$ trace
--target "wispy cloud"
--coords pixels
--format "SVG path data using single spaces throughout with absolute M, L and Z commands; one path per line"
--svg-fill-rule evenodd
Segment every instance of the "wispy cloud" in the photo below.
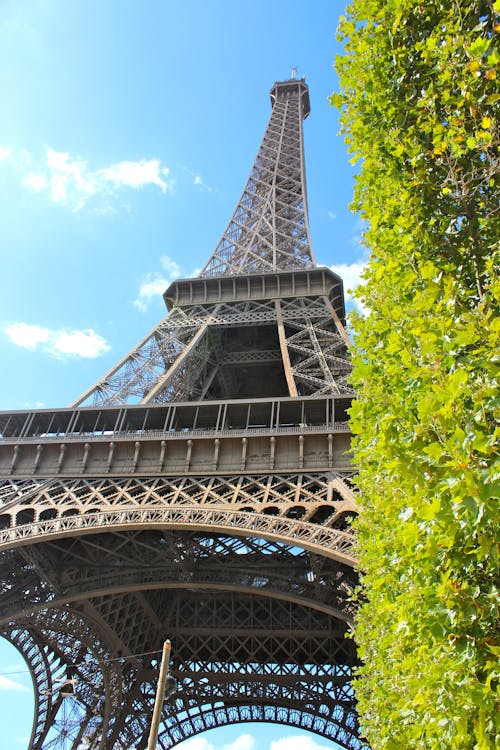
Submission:
M 213 188 L 205 183 L 202 178 L 200 174 L 195 174 L 193 180 L 193 185 L 197 186 L 209 192 L 213 192 Z
M 333 221 L 334 220 L 336 219 L 336 213 L 330 210 L 327 213 L 329 219 Z
M 36 192 L 39 192 L 49 187 L 49 183 L 45 175 L 33 173 L 29 173 L 24 180 L 24 185 L 32 189 Z
M 37 401 L 33 403 L 29 402 L 25 402 L 23 403 L 21 408 L 24 409 L 39 409 L 44 408 L 45 404 L 45 403 L 41 401 Z
M 187 740 L 181 744 L 182 750 L 253 750 L 256 746 L 255 738 L 249 734 L 243 734 L 238 737 L 231 743 L 217 747 L 204 737 L 200 736 L 194 737 Z
M 22 323 L 13 323 L 5 326 L 4 331 L 11 341 L 18 346 L 32 350 L 36 349 L 38 345 L 47 343 L 50 337 L 51 330 L 34 325 L 26 324 Z
M 364 245 L 363 238 L 365 232 L 367 228 L 367 224 L 364 220 L 359 217 L 357 217 L 355 221 L 350 239 L 350 244 L 353 248 L 359 252 L 363 252 L 364 255 L 366 255 L 366 246 Z
M 29 692 L 29 688 L 21 683 L 8 677 L 4 675 L 0 675 L 0 691 L 8 691 L 25 692 Z
M 3 329 L 10 341 L 16 345 L 32 351 L 40 350 L 52 356 L 59 358 L 71 357 L 94 358 L 98 357 L 110 349 L 109 345 L 106 340 L 92 329 L 77 330 L 59 329 L 51 329 L 29 324 L 22 322 L 16 322 L 5 325 Z
M 158 189 L 164 194 L 173 190 L 174 181 L 171 177 L 169 168 L 162 164 L 160 159 L 123 160 L 97 169 L 91 169 L 87 161 L 79 156 L 73 156 L 67 152 L 48 147 L 42 160 L 25 150 L 18 150 L 15 154 L 11 147 L 0 144 L 0 163 L 9 164 L 16 172 L 25 188 L 40 195 L 44 195 L 52 202 L 76 211 L 81 209 L 92 201 L 92 208 L 97 203 L 95 210 L 99 210 L 99 198 L 108 200 L 125 189 L 138 190 L 149 186 Z
M 366 223 L 361 218 L 357 217 L 352 228 L 349 244 L 350 244 L 357 259 L 350 263 L 345 263 L 335 264 L 331 266 L 331 270 L 338 274 L 342 279 L 344 283 L 344 290 L 346 301 L 356 308 L 366 316 L 370 311 L 358 299 L 354 297 L 354 293 L 358 288 L 363 286 L 364 281 L 362 276 L 367 266 L 369 258 L 369 253 L 363 241 L 363 236 L 366 229 Z
M 153 272 L 145 275 L 141 281 L 140 284 L 137 298 L 133 300 L 133 305 L 141 312 L 146 312 L 152 300 L 156 297 L 161 296 L 168 286 L 169 284 L 168 279 L 158 272 Z
M 120 187 L 140 188 L 147 185 L 155 185 L 164 193 L 173 188 L 173 183 L 170 179 L 167 181 L 170 170 L 166 167 L 162 167 L 160 160 L 156 159 L 148 160 L 144 159 L 138 162 L 130 161 L 123 161 L 112 165 L 95 173 L 98 182 L 100 181 L 107 185 L 111 184 Z
M 162 272 L 152 272 L 145 275 L 140 282 L 138 294 L 132 304 L 141 312 L 146 312 L 154 298 L 161 296 L 169 285 L 173 281 L 181 276 L 181 270 L 178 264 L 166 255 L 160 259 L 160 264 L 162 268 Z
M 255 738 L 249 734 L 245 734 L 240 736 L 232 743 L 224 747 L 223 750 L 252 750 L 255 746 Z
M 351 301 L 360 311 L 367 315 L 368 311 L 354 295 L 355 290 L 363 284 L 362 276 L 367 264 L 367 259 L 362 259 L 349 264 L 345 263 L 332 265 L 331 270 L 338 274 L 342 278 L 344 285 L 344 290 L 346 301 Z
M 318 744 L 315 740 L 306 736 L 287 736 L 271 742 L 269 750 L 326 750 L 325 745 Z
M 344 291 L 348 299 L 353 299 L 352 292 L 364 282 L 361 277 L 366 267 L 366 260 L 359 260 L 349 264 L 345 263 L 332 265 L 331 270 L 338 274 L 342 279 L 344 283 Z
M 0 144 L 0 162 L 2 161 L 6 161 L 12 158 L 12 150 L 10 147 L 4 146 Z
M 214 744 L 202 736 L 196 736 L 185 741 L 178 747 L 184 750 L 254 750 L 257 746 L 256 738 L 250 734 L 244 734 L 239 736 L 231 743 L 222 746 Z M 264 748 L 260 742 L 261 750 L 327 750 L 326 746 L 317 742 L 314 738 L 301 735 L 290 735 L 271 741 L 269 745 L 266 742 Z
M 180 267 L 175 260 L 172 260 L 169 256 L 165 255 L 160 258 L 160 263 L 162 267 L 167 274 L 170 281 L 180 277 L 181 271 Z
M 42 155 L 31 152 L 25 149 L 14 149 L 6 144 L 0 144 L 0 165 L 4 168 L 8 167 L 14 170 L 23 187 L 40 196 L 44 196 L 53 203 L 79 212 L 85 206 L 95 214 L 102 215 L 113 213 L 111 200 L 127 189 L 137 191 L 148 187 L 156 189 L 165 194 L 173 192 L 176 181 L 172 176 L 170 168 L 162 163 L 159 158 L 144 158 L 136 160 L 124 160 L 98 167 L 90 166 L 88 160 L 80 156 L 48 147 Z M 187 178 L 192 186 L 210 193 L 217 193 L 216 189 L 205 182 L 201 174 L 185 167 L 179 167 L 183 174 L 182 183 Z M 130 211 L 122 196 L 121 207 Z
M 173 188 L 173 182 L 169 177 L 169 169 L 161 164 L 159 159 L 132 161 L 122 161 L 94 171 L 90 170 L 86 161 L 79 157 L 72 157 L 68 152 L 59 152 L 50 148 L 46 152 L 45 164 L 42 168 L 29 172 L 24 179 L 24 185 L 38 193 L 46 193 L 52 202 L 68 206 L 75 210 L 79 210 L 95 196 L 110 196 L 124 188 L 138 189 L 148 186 L 155 186 L 165 193 Z

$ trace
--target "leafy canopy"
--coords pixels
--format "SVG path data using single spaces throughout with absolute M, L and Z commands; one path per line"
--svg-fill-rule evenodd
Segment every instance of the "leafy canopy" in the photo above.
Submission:
M 480 750 L 500 746 L 498 715 L 498 658 L 499 426 L 498 362 L 500 348 L 498 210 L 498 67 L 499 0 L 352 0 L 338 29 L 346 51 L 336 62 L 342 89 L 330 99 L 340 110 L 346 140 L 360 167 L 353 205 L 367 222 L 365 241 L 372 254 L 360 295 L 371 314 L 355 319 L 354 383 L 358 394 L 351 411 L 361 510 L 357 525 L 362 586 L 355 635 L 363 662 L 356 684 L 362 727 L 373 749 L 473 748 Z

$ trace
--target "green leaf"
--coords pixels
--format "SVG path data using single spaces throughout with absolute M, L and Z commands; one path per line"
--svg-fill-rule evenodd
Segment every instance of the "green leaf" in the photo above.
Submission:
M 497 158 L 498 128 L 494 108 L 500 99 L 495 82 L 500 0 L 494 6 L 473 0 L 432 2 L 352 0 L 345 14 L 346 51 L 337 64 L 341 89 L 338 104 L 349 150 L 359 165 L 353 204 L 367 225 L 366 242 L 371 252 L 362 295 L 371 315 L 353 320 L 355 342 L 353 382 L 359 395 L 351 417 L 360 515 L 356 523 L 357 546 L 362 577 L 354 635 L 363 664 L 355 688 L 363 728 L 373 749 L 472 750 L 496 746 L 498 664 L 487 644 L 496 643 L 498 616 L 498 541 L 500 537 L 498 433 L 498 362 L 495 357 L 500 348 Z
M 425 454 L 435 461 L 437 461 L 441 458 L 443 454 L 443 450 L 442 446 L 438 443 L 432 443 L 423 449 Z
M 435 518 L 438 513 L 440 509 L 441 505 L 439 498 L 434 498 L 431 503 L 423 506 L 419 509 L 419 516 L 424 520 L 431 520 Z
M 490 44 L 490 40 L 480 37 L 476 38 L 468 48 L 471 55 L 475 57 L 479 57 L 483 55 L 488 51 Z

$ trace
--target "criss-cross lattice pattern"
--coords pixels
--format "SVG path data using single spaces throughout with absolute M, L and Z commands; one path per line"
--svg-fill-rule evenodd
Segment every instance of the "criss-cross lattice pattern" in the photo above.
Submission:
M 223 303 L 216 305 L 198 305 L 173 309 L 157 328 L 91 389 L 80 398 L 76 405 L 107 405 L 194 400 L 237 397 L 242 363 L 271 362 L 282 368 L 283 351 L 287 358 L 295 388 L 291 395 L 338 394 L 353 394 L 348 379 L 352 368 L 346 353 L 346 342 L 336 326 L 327 298 L 314 296 L 287 299 Z M 231 331 L 240 330 L 239 339 L 233 343 L 233 351 L 228 351 L 226 342 Z M 283 341 L 281 347 L 277 331 L 279 322 L 283 327 Z M 254 341 L 244 332 L 244 328 L 255 330 Z
M 179 588 L 165 591 L 99 595 L 88 598 L 79 616 L 64 608 L 41 609 L 24 620 L 19 617 L 17 625 L 29 627 L 29 634 L 7 623 L 1 631 L 15 643 L 41 676 L 39 683 L 49 687 L 43 692 L 44 716 L 50 714 L 50 722 L 40 722 L 33 735 L 31 748 L 53 748 L 63 731 L 68 748 L 119 748 L 126 750 L 145 748 L 154 701 L 161 636 L 166 629 L 176 644 L 171 670 L 178 682 L 178 689 L 164 709 L 163 724 L 158 746 L 164 750 L 206 728 L 232 721 L 280 721 L 309 729 L 354 750 L 361 749 L 349 678 L 355 659 L 352 643 L 345 638 L 345 627 L 320 609 L 313 609 L 295 601 L 239 592 L 198 593 Z M 74 693 L 69 699 L 61 697 L 61 686 L 69 676 L 74 682 Z M 115 632 L 113 647 L 108 643 L 104 660 L 101 652 L 110 628 Z M 244 621 L 246 630 L 235 637 Z M 143 649 L 146 642 L 153 645 L 151 651 Z M 62 712 L 67 720 L 60 724 Z
M 167 477 L 76 479 L 56 479 L 39 483 L 36 496 L 31 484 L 23 498 L 15 481 L 10 482 L 12 497 L 16 499 L 0 508 L 0 545 L 12 540 L 25 538 L 31 524 L 37 523 L 36 535 L 41 535 L 44 522 L 49 530 L 51 520 L 60 522 L 53 528 L 61 528 L 61 519 L 81 518 L 85 521 L 85 528 L 100 526 L 100 513 L 117 511 L 130 512 L 142 509 L 149 511 L 173 509 L 206 510 L 208 523 L 209 514 L 213 508 L 213 518 L 222 511 L 234 514 L 226 521 L 235 527 L 238 519 L 243 531 L 257 528 L 255 515 L 280 521 L 281 534 L 285 531 L 284 522 L 290 521 L 289 537 L 296 533 L 299 541 L 302 528 L 296 524 L 300 521 L 313 531 L 317 524 L 325 533 L 327 529 L 343 531 L 338 539 L 348 536 L 349 520 L 356 511 L 353 494 L 346 482 L 338 474 L 319 473 L 303 473 L 256 475 Z M 351 546 L 352 540 L 346 539 L 347 547 Z
M 302 120 L 309 113 L 306 103 L 307 89 L 303 81 L 291 81 L 283 84 L 276 84 L 272 92 L 273 110 L 247 183 L 233 215 L 213 254 L 201 272 L 202 276 L 245 273 L 258 273 L 279 269 L 299 269 L 314 264 L 309 234 L 306 200 Z
M 151 722 L 162 646 L 166 637 L 172 641 L 171 670 L 179 686 L 162 709 L 158 747 L 165 750 L 202 731 L 229 723 L 252 721 L 278 722 L 308 729 L 349 750 L 362 750 L 350 677 L 358 657 L 347 631 L 355 613 L 352 596 L 357 584 L 355 545 L 350 525 L 357 509 L 352 489 L 347 414 L 352 395 L 342 282 L 331 270 L 315 266 L 308 229 L 302 124 L 310 109 L 306 82 L 292 78 L 271 88 L 272 113 L 243 194 L 218 245 L 198 278 L 174 281 L 164 294 L 169 313 L 150 333 L 68 409 L 0 414 L 0 633 L 16 645 L 26 659 L 35 685 L 35 721 L 29 750 L 146 750 Z
M 284 298 L 277 311 L 274 299 L 258 300 L 253 298 L 241 303 L 223 301 L 212 305 L 174 306 L 169 315 L 98 382 L 75 401 L 77 406 L 159 402 L 209 398 L 211 383 L 215 377 L 221 381 L 218 397 L 235 397 L 232 379 L 226 377 L 228 367 L 222 368 L 221 353 L 228 354 L 220 344 L 223 327 L 277 325 L 280 315 L 286 324 L 292 321 L 299 327 L 294 336 L 289 335 L 275 351 L 275 360 L 287 359 L 286 367 L 297 365 L 292 377 L 296 376 L 298 384 L 289 386 L 290 396 L 298 393 L 351 392 L 347 383 L 350 366 L 346 356 L 345 339 L 333 323 L 331 309 L 324 298 L 302 299 Z M 302 121 L 309 112 L 308 89 L 303 79 L 274 84 L 271 94 L 273 105 L 272 114 L 245 189 L 226 230 L 199 277 L 207 278 L 286 271 L 298 271 L 315 266 L 309 235 L 305 179 Z M 319 337 L 313 332 L 320 319 L 322 325 Z M 284 350 L 287 345 L 290 351 L 291 365 Z
M 85 616 L 64 607 L 31 614 L 27 617 L 19 617 L 15 623 L 7 623 L 0 627 L 0 633 L 15 645 L 29 664 L 35 687 L 35 719 L 29 748 L 60 748 L 61 736 L 67 736 L 68 742 L 67 747 L 80 748 L 87 730 L 104 738 L 107 734 L 112 714 L 120 705 L 122 694 L 122 685 L 118 661 L 111 659 L 108 644 L 103 643 L 95 629 Z M 78 699 L 68 701 L 64 693 L 72 689 L 78 684 Z

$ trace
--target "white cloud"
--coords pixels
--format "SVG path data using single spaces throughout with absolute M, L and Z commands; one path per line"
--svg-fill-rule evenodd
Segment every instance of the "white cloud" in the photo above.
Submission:
M 140 282 L 137 298 L 133 301 L 133 305 L 141 312 L 145 312 L 154 298 L 161 296 L 170 284 L 173 281 L 181 276 L 181 270 L 178 264 L 165 255 L 161 257 L 160 262 L 162 268 L 165 272 L 165 275 L 158 272 L 148 273 Z
M 226 745 L 222 750 L 252 750 L 255 746 L 255 739 L 251 734 L 245 734 L 238 737 L 234 742 L 229 745 Z
M 74 193 L 79 198 L 83 205 L 84 200 L 95 192 L 94 180 L 92 174 L 87 174 L 87 163 L 83 160 L 79 158 L 71 160 L 68 153 L 58 152 L 52 149 L 48 149 L 47 154 L 47 166 L 50 172 L 50 196 L 53 201 L 63 203 L 67 201 L 69 195 Z
M 184 750 L 214 750 L 214 747 L 209 741 L 202 737 L 193 737 L 180 744 L 180 747 Z
M 0 162 L 8 160 L 12 158 L 12 149 L 9 147 L 4 146 L 0 144 Z
M 92 329 L 85 330 L 59 331 L 54 333 L 52 344 L 53 350 L 64 355 L 78 356 L 84 358 L 96 358 L 111 348 L 104 338 Z
M 364 243 L 364 234 L 367 228 L 367 222 L 358 216 L 356 220 L 352 229 L 352 234 L 350 240 L 350 244 L 357 252 L 363 252 L 366 256 L 366 247 Z
M 116 210 L 113 206 L 109 205 L 105 205 L 97 207 L 92 209 L 92 213 L 98 216 L 110 216 L 116 214 Z M 130 207 L 126 206 L 122 206 L 127 212 L 127 213 L 131 213 Z
M 101 170 L 96 173 L 96 177 L 106 183 L 111 183 L 117 186 L 123 186 L 135 188 L 139 188 L 149 184 L 155 185 L 165 192 L 172 189 L 173 183 L 165 180 L 169 173 L 169 169 L 161 166 L 159 159 L 147 160 L 144 159 L 138 162 L 128 161 L 123 161 Z
M 328 217 L 330 220 L 334 220 L 336 219 L 336 215 L 335 212 L 331 211 L 328 211 Z
M 208 185 L 204 182 L 200 174 L 195 174 L 193 178 L 193 185 L 200 187 L 205 190 L 209 192 L 213 192 L 213 188 Z
M 133 305 L 141 312 L 145 312 L 148 308 L 151 302 L 154 297 L 161 296 L 168 286 L 170 281 L 159 273 L 149 273 L 144 277 L 140 283 L 137 299 L 133 300 Z
M 38 193 L 46 192 L 52 202 L 68 206 L 74 210 L 79 210 L 89 202 L 93 197 L 114 195 L 123 188 L 138 189 L 148 186 L 155 186 L 165 193 L 173 188 L 173 181 L 168 179 L 169 169 L 161 164 L 159 159 L 142 159 L 138 161 L 122 161 L 94 171 L 90 170 L 86 161 L 79 157 L 72 157 L 68 152 L 60 152 L 48 147 L 46 154 L 45 164 L 40 168 L 30 171 L 23 180 L 24 185 Z
M 342 279 L 344 283 L 344 290 L 348 298 L 352 299 L 352 295 L 348 291 L 354 291 L 362 282 L 361 276 L 366 266 L 366 261 L 361 260 L 350 264 L 345 263 L 332 265 L 331 270 L 338 274 Z
M 29 688 L 17 681 L 11 679 L 3 675 L 0 675 L 0 691 L 8 691 L 25 692 L 29 692 Z
M 4 331 L 12 342 L 17 345 L 27 349 L 34 350 L 39 344 L 48 342 L 50 338 L 51 333 L 49 329 L 43 328 L 35 325 L 31 325 L 20 322 L 7 325 L 4 329 Z
M 24 181 L 24 185 L 32 189 L 36 192 L 40 192 L 43 188 L 44 189 L 48 187 L 48 182 L 47 178 L 43 175 L 38 174 L 34 173 L 29 173 Z
M 287 736 L 271 742 L 269 750 L 326 750 L 326 746 L 318 744 L 314 739 L 305 736 Z
M 84 358 L 96 358 L 111 349 L 106 340 L 92 329 L 76 330 L 68 330 L 64 329 L 54 330 L 20 322 L 4 325 L 4 332 L 13 343 L 21 347 L 31 350 L 39 348 L 46 353 L 54 357 L 74 356 Z
M 162 267 L 167 273 L 170 280 L 174 280 L 180 277 L 181 273 L 180 267 L 175 261 L 171 259 L 167 255 L 161 256 L 160 262 Z
M 252 750 L 255 748 L 256 744 L 255 738 L 249 734 L 243 734 L 238 737 L 232 742 L 221 747 L 213 745 L 209 740 L 201 736 L 194 737 L 187 740 L 181 744 L 182 750 Z
M 349 264 L 344 263 L 332 265 L 331 270 L 338 274 L 342 279 L 344 283 L 344 292 L 347 300 L 353 301 L 360 311 L 366 314 L 369 311 L 361 304 L 359 300 L 354 298 L 352 293 L 364 283 L 361 277 L 367 265 L 367 260 L 360 260 Z
M 254 750 L 257 744 L 255 737 L 250 734 L 244 734 L 239 736 L 232 742 L 223 746 L 215 745 L 203 736 L 196 736 L 185 741 L 179 746 L 184 750 Z M 290 735 L 270 742 L 269 746 L 265 743 L 269 750 L 326 750 L 325 744 L 318 744 L 314 738 L 301 735 Z

